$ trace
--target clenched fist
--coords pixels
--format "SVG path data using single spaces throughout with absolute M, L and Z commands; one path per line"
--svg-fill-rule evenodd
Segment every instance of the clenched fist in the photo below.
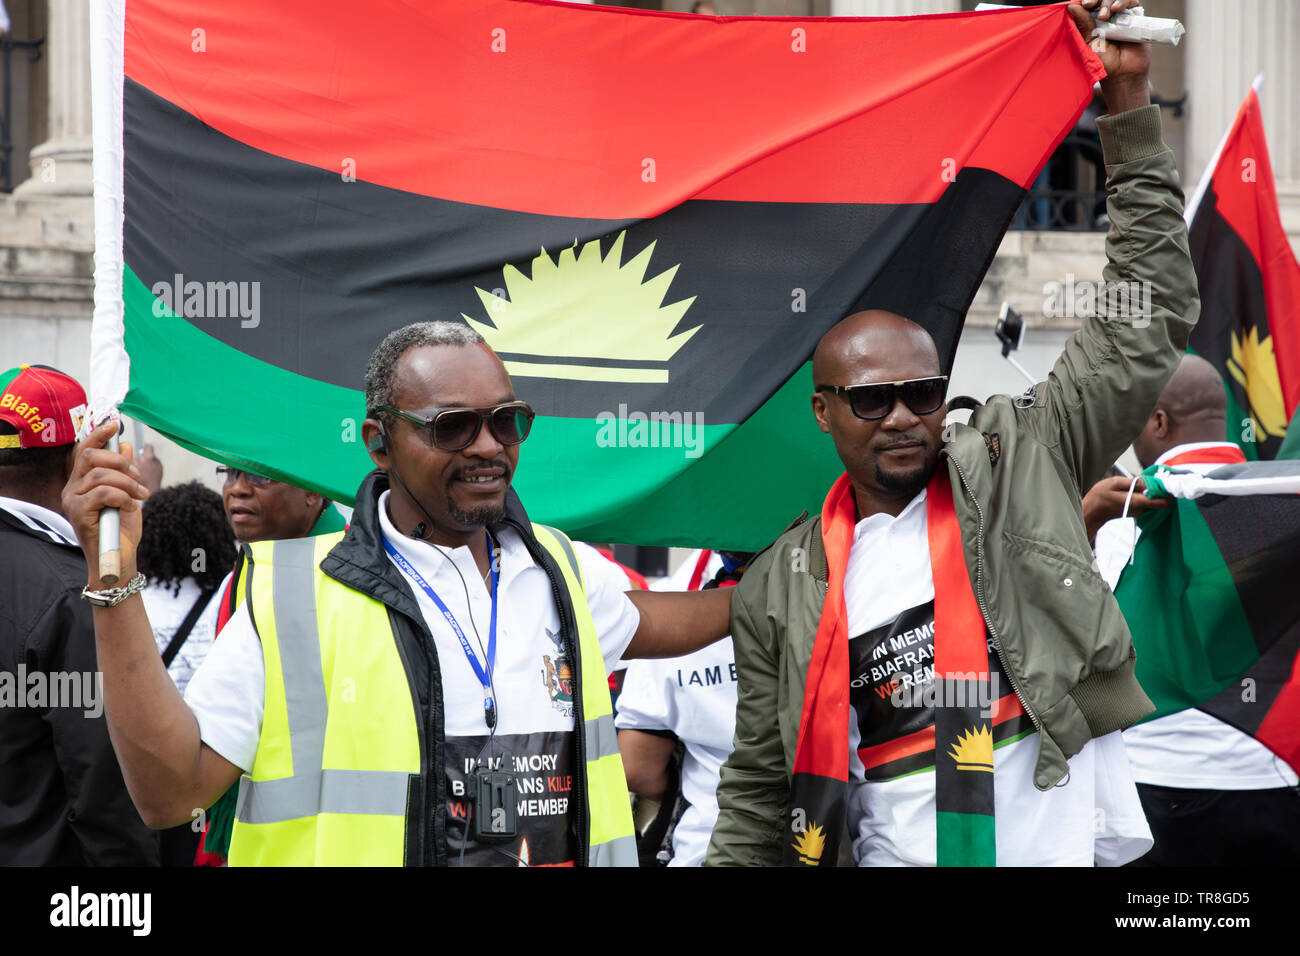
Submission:
M 121 442 L 117 452 L 107 449 L 107 443 L 120 427 L 119 422 L 108 422 L 98 427 L 77 446 L 73 469 L 62 496 L 63 509 L 76 534 L 86 556 L 90 577 L 89 588 L 101 588 L 99 569 L 99 514 L 105 506 L 119 508 L 120 515 L 121 578 L 124 583 L 136 574 L 135 557 L 142 530 L 141 503 L 149 497 L 149 491 L 141 482 L 140 470 L 133 462 L 133 450 L 129 442 Z

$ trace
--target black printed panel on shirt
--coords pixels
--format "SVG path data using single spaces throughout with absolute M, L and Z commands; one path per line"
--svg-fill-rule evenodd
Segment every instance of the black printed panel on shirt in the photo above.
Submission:
M 860 738 L 858 753 L 869 781 L 888 780 L 935 767 L 933 692 L 934 664 L 934 600 L 901 612 L 894 620 L 850 639 L 850 702 L 856 716 Z M 991 707 L 994 745 L 1015 739 L 1034 729 L 1002 672 L 997 654 L 988 641 L 989 689 L 998 706 Z

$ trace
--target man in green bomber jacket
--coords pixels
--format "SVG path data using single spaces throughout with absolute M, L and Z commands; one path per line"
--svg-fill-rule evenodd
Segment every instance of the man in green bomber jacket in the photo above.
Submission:
M 1112 42 L 1099 52 L 1108 76 L 1100 85 L 1110 113 L 1099 120 L 1109 191 L 1106 280 L 1150 289 L 1150 299 L 1122 315 L 1095 314 L 1071 337 L 1049 377 L 1017 399 L 998 395 L 974 410 L 968 425 L 945 424 L 945 388 L 934 343 L 921 327 L 887 312 L 848 316 L 825 336 L 814 355 L 814 413 L 847 469 L 829 494 L 821 516 L 788 531 L 754 561 L 737 588 L 730 611 L 740 689 L 734 752 L 723 768 L 708 864 L 1119 865 L 1144 853 L 1151 842 L 1118 733 L 1153 709 L 1134 677 L 1134 653 L 1128 627 L 1096 568 L 1081 515 L 1080 499 L 1137 434 L 1180 358 L 1200 312 L 1174 156 L 1162 141 L 1159 108 L 1148 104 L 1148 46 Z M 1092 27 L 1083 7 L 1070 7 L 1086 38 Z

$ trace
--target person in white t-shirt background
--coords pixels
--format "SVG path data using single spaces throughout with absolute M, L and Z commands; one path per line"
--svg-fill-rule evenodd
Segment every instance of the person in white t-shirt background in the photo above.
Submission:
M 1200 709 L 1190 709 L 1137 725 L 1124 732 L 1124 741 L 1155 843 L 1151 851 L 1132 865 L 1144 866 L 1239 865 L 1300 864 L 1300 794 L 1296 772 L 1259 741 Z M 1144 429 L 1132 445 L 1143 469 L 1157 463 L 1204 474 L 1247 459 L 1237 445 L 1223 441 L 1226 431 L 1226 399 L 1222 380 L 1214 366 L 1200 357 L 1187 354 L 1162 393 Z M 1119 517 L 1132 480 L 1112 477 L 1092 486 L 1083 503 L 1087 528 L 1096 530 L 1097 561 L 1107 582 L 1114 590 L 1133 555 L 1140 532 L 1133 517 Z M 1135 491 L 1128 508 L 1128 515 L 1167 505 L 1168 499 L 1154 501 Z
M 148 582 L 142 594 L 160 653 L 176 686 L 183 694 L 192 676 L 209 652 L 215 633 L 219 602 L 216 598 L 236 556 L 236 544 L 224 512 L 221 496 L 196 481 L 160 489 L 144 506 L 142 535 L 137 561 Z
M 722 764 L 731 751 L 735 727 L 737 681 L 732 640 L 728 637 L 691 655 L 659 660 L 641 660 L 630 662 L 623 684 L 616 724 L 630 791 L 651 802 L 671 804 L 678 794 L 670 791 L 669 769 L 677 740 L 683 741 L 684 751 L 680 774 L 680 791 L 686 805 L 672 833 L 672 856 L 668 866 L 699 866 L 703 861 L 718 810 L 716 791 Z M 652 585 L 653 590 L 699 590 L 723 568 L 723 556 L 709 549 L 693 551 L 672 575 Z
M 178 690 L 184 694 L 192 676 L 207 657 L 216 634 L 221 590 L 236 557 L 236 542 L 228 524 L 220 495 L 196 481 L 158 489 L 143 506 L 143 531 L 137 554 L 138 566 L 148 581 L 141 593 L 160 656 Z M 163 866 L 193 867 L 202 829 L 184 824 L 162 831 L 160 842 Z

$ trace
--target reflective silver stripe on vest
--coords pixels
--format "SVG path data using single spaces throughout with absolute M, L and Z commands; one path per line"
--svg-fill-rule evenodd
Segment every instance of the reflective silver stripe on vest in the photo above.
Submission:
M 588 866 L 622 866 L 637 867 L 639 862 L 635 838 L 630 835 L 589 847 Z
M 315 815 L 319 813 L 406 815 L 409 774 L 398 771 L 369 771 L 326 769 L 316 774 L 266 781 L 251 781 L 246 777 L 241 779 L 237 815 L 242 822 L 256 824 L 276 823 Z
M 544 525 L 537 525 L 537 527 L 543 528 L 553 536 L 563 551 L 571 567 L 576 580 L 581 583 L 583 579 L 577 558 L 567 537 L 553 527 Z
M 584 720 L 584 736 L 587 760 L 591 761 L 619 753 L 616 729 L 613 714 L 606 714 L 596 718 Z
M 617 733 L 612 713 L 584 721 L 584 731 L 587 759 L 592 760 L 618 754 Z M 588 860 L 590 866 L 638 866 L 639 860 L 635 839 L 631 835 L 589 847 Z
M 322 769 L 328 702 L 323 678 L 314 587 L 316 569 L 314 538 L 281 540 L 273 543 L 273 602 L 287 712 L 294 776 L 261 782 L 241 777 L 236 812 L 237 819 L 248 824 L 274 823 L 326 813 L 405 815 L 409 777 L 406 772 Z

